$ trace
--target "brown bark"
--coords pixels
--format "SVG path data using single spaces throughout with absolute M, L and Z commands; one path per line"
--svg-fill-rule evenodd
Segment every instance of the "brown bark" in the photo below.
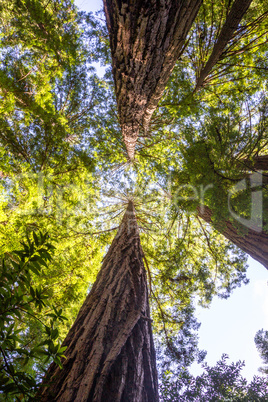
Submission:
M 264 232 L 257 232 L 249 228 L 245 228 L 241 225 L 237 227 L 229 220 L 227 220 L 221 223 L 212 223 L 212 217 L 213 213 L 211 209 L 206 206 L 201 206 L 197 208 L 197 215 L 208 223 L 213 225 L 218 231 L 234 244 L 253 258 L 262 264 L 268 269 L 268 233 Z
M 225 48 L 235 32 L 236 31 L 241 20 L 251 4 L 252 0 L 235 0 L 228 15 L 224 24 L 221 30 L 208 61 L 207 62 L 204 67 L 201 71 L 197 81 L 195 91 L 199 90 L 203 85 L 206 78 L 209 74 L 214 66 L 219 60 Z
M 235 160 L 234 162 L 237 169 L 241 171 L 243 178 L 250 180 L 252 186 L 253 184 L 254 186 L 254 180 L 256 180 L 256 186 L 260 181 L 262 186 L 267 186 L 268 184 L 268 155 L 259 155 L 261 156 L 256 156 L 251 159 L 249 159 Z M 254 178 L 254 175 L 257 171 L 261 176 L 262 177 L 258 177 L 256 174 Z M 252 171 L 255 173 L 250 173 L 247 171 Z
M 65 354 L 67 359 L 63 361 L 63 370 L 53 363 L 50 367 L 44 383 L 50 379 L 49 385 L 42 388 L 39 394 L 41 401 L 86 401 L 125 402 L 158 401 L 157 376 L 155 357 L 151 326 L 145 270 L 142 258 L 143 252 L 141 247 L 133 203 L 130 202 L 117 234 L 103 262 L 102 267 L 93 286 L 64 342 L 68 347 Z
M 129 158 L 134 159 L 135 145 L 141 126 L 146 131 L 152 115 L 163 93 L 168 80 L 185 42 L 186 38 L 203 0 L 138 0 L 134 1 L 104 0 L 104 8 L 109 32 L 115 88 L 120 122 L 123 136 Z
M 244 159 L 240 162 L 239 160 L 238 162 L 242 167 L 253 170 L 259 170 L 268 171 L 268 155 L 259 155 L 261 156 L 256 156 L 252 158 L 252 160 Z

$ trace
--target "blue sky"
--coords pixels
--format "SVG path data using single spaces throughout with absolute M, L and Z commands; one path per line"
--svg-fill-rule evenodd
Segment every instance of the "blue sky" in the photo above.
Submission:
M 75 3 L 81 10 L 89 12 L 90 11 L 94 12 L 99 10 L 103 7 L 103 3 L 102 0 L 75 0 Z
M 243 370 L 243 374 L 248 380 L 252 380 L 253 375 L 258 374 L 258 368 L 263 364 L 255 347 L 254 338 L 257 331 L 263 328 L 268 330 L 268 274 L 266 269 L 260 264 L 250 258 L 249 263 L 248 276 L 250 283 L 235 290 L 229 299 L 223 300 L 215 297 L 209 309 L 198 308 L 197 313 L 197 318 L 202 324 L 199 331 L 199 348 L 207 351 L 207 355 L 206 360 L 208 364 L 213 365 L 218 361 L 223 353 L 227 353 L 232 361 L 245 360 L 246 365 Z M 75 3 L 81 10 L 94 12 L 102 8 L 102 0 L 76 0 Z M 200 365 L 194 364 L 192 371 L 195 374 L 201 373 L 202 369 Z
M 207 351 L 207 356 L 206 361 L 213 366 L 223 353 L 227 353 L 232 361 L 245 360 L 246 365 L 243 370 L 243 374 L 247 379 L 251 380 L 254 375 L 259 374 L 258 369 L 262 364 L 254 342 L 254 336 L 259 329 L 268 329 L 268 279 L 267 270 L 260 264 L 249 257 L 249 268 L 247 272 L 250 283 L 234 290 L 233 294 L 226 301 L 215 297 L 209 309 L 198 308 L 197 318 L 202 324 L 199 331 L 199 347 Z M 195 373 L 201 373 L 200 368 L 195 364 L 193 368 Z

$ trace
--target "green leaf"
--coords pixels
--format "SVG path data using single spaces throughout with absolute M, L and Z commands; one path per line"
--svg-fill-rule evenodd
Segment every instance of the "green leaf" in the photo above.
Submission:
M 33 236 L 35 244 L 38 248 L 39 245 L 39 241 L 38 237 L 35 232 L 33 232 Z

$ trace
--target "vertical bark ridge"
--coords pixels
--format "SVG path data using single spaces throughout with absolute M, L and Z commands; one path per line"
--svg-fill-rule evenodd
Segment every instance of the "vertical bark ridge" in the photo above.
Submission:
M 118 231 L 106 256 L 96 280 L 63 344 L 68 347 L 65 353 L 66 358 L 63 362 L 63 370 L 53 363 L 49 369 L 43 385 L 38 395 L 42 401 L 82 402 L 86 401 L 125 402 L 158 401 L 157 375 L 151 325 L 145 269 L 142 259 L 143 252 L 141 247 L 133 203 L 130 202 Z
M 229 220 L 224 221 L 222 225 L 218 223 L 214 225 L 212 221 L 212 210 L 206 206 L 202 206 L 197 208 L 197 215 L 208 223 L 213 225 L 217 230 L 229 240 L 242 250 L 248 254 L 254 259 L 261 263 L 264 267 L 268 269 L 268 233 L 263 231 L 259 233 L 249 228 L 244 228 L 244 236 L 243 233 L 243 227 L 241 224 L 241 231 L 236 228 Z
M 146 131 L 152 115 L 163 93 L 171 73 L 182 49 L 189 31 L 200 7 L 202 0 L 108 0 L 104 0 L 104 8 L 110 37 L 113 71 L 120 123 L 124 140 L 129 158 L 134 159 L 135 146 L 141 126 Z
M 219 60 L 225 48 L 230 40 L 237 29 L 240 22 L 251 4 L 252 0 L 235 0 L 228 15 L 224 24 L 221 30 L 218 38 L 214 46 L 211 54 L 207 62 L 204 67 L 201 71 L 197 81 L 195 91 L 199 90 L 202 86 L 206 78 L 209 74 L 214 66 Z

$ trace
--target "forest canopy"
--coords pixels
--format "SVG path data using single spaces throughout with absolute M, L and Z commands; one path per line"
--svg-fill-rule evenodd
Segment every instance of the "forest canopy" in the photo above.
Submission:
M 66 366 L 68 347 L 62 343 L 72 327 L 87 295 L 97 287 L 101 277 L 106 280 L 101 267 L 109 267 L 107 260 L 126 225 L 126 211 L 131 211 L 138 247 L 133 253 L 141 262 L 144 292 L 149 296 L 150 309 L 142 312 L 153 329 L 161 396 L 167 402 L 174 393 L 176 400 L 208 400 L 206 390 L 214 387 L 216 397 L 245 397 L 264 398 L 268 395 L 266 379 L 256 379 L 248 386 L 239 375 L 243 363 L 227 365 L 225 355 L 213 369 L 206 366 L 203 376 L 194 380 L 187 369 L 193 361 L 203 361 L 206 353 L 198 349 L 198 323 L 195 317 L 196 305 L 209 306 L 214 296 L 227 299 L 236 288 L 248 282 L 246 274 L 248 254 L 268 268 L 267 192 L 268 174 L 268 129 L 267 68 L 268 1 L 187 1 L 183 8 L 178 0 L 155 3 L 104 0 L 104 10 L 94 15 L 80 11 L 71 0 L 2 0 L 0 4 L 0 185 L 1 193 L 0 216 L 1 289 L 0 298 L 0 394 L 8 400 L 29 400 L 40 397 L 40 385 L 47 374 L 49 365 L 53 362 L 56 372 Z M 215 371 L 222 383 L 236 372 L 237 383 L 232 383 L 229 390 L 217 389 L 212 380 Z M 267 347 L 259 332 L 256 343 L 264 356 Z M 97 73 L 96 64 L 106 68 L 102 77 Z M 195 380 L 194 388 L 185 385 Z M 123 248 L 116 252 L 125 256 Z M 126 244 L 135 244 L 126 237 Z

